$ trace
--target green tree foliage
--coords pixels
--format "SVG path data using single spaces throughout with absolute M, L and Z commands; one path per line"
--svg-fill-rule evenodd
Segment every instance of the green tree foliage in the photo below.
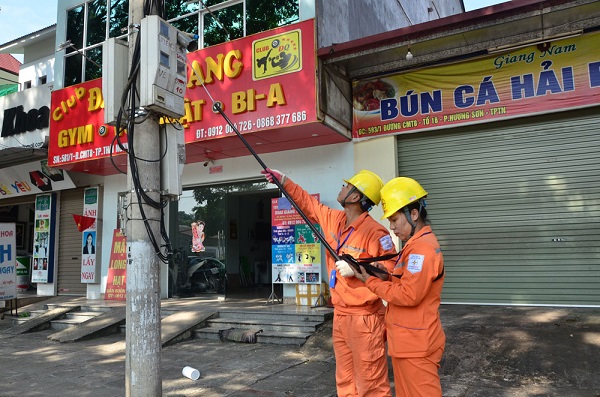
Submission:
M 215 8 L 224 0 L 207 0 L 203 1 L 210 12 L 205 12 L 203 17 L 204 35 L 204 47 L 222 43 L 231 40 L 243 37 L 244 33 L 243 4 L 239 3 L 220 9 Z M 299 0 L 246 0 L 246 34 L 248 35 L 268 30 L 298 21 L 299 17 Z M 166 1 L 165 8 L 166 19 L 170 20 L 180 16 L 195 12 L 204 7 L 198 7 L 198 3 L 186 5 L 186 0 Z M 199 34 L 198 29 L 199 24 L 198 15 L 194 14 L 171 22 L 178 29 L 185 32 Z

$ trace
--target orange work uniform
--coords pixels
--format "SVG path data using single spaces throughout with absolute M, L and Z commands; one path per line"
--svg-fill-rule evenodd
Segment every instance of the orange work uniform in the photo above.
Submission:
M 392 277 L 388 282 L 375 277 L 369 277 L 366 282 L 369 289 L 388 302 L 385 319 L 388 341 L 388 352 L 392 359 L 396 392 L 396 396 L 415 397 L 419 396 L 428 397 L 442 396 L 440 381 L 438 371 L 445 345 L 446 339 L 439 316 L 439 308 L 444 277 L 443 256 L 437 239 L 429 226 L 425 226 L 406 242 L 393 273 L 401 277 Z
M 331 299 L 334 306 L 334 315 L 332 336 L 336 363 L 336 379 L 337 393 L 338 397 L 361 396 L 391 396 L 385 350 L 385 337 L 384 308 L 382 300 L 368 289 L 363 282 L 354 277 L 343 277 L 336 272 L 336 284 L 331 290 Z M 391 237 L 387 229 L 376 221 L 366 212 L 348 226 L 345 211 L 335 210 L 320 203 L 292 181 L 286 178 L 284 184 L 285 189 L 311 221 L 320 224 L 326 242 L 340 254 L 345 253 L 357 258 L 367 258 L 396 253 Z M 329 274 L 336 271 L 335 260 L 331 255 L 327 255 L 326 265 Z M 390 273 L 395 263 L 394 259 L 383 262 Z

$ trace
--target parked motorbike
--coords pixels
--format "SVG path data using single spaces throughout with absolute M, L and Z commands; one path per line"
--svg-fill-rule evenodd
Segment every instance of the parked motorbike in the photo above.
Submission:
M 189 259 L 186 272 L 187 277 L 186 281 L 181 287 L 182 292 L 195 293 L 215 293 L 224 294 L 226 290 L 228 281 L 226 273 L 225 264 L 215 258 L 209 257 L 205 258 L 193 257 Z

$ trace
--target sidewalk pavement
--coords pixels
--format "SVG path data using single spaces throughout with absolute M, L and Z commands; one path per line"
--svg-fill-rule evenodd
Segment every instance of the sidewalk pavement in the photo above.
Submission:
M 447 334 L 446 352 L 440 373 L 445 397 L 520 397 L 524 396 L 575 397 L 600 397 L 600 308 L 561 308 L 443 305 L 441 309 L 442 320 Z M 163 396 L 243 397 L 252 396 L 320 397 L 335 396 L 335 365 L 331 344 L 331 322 L 327 322 L 301 347 L 212 341 L 197 339 L 185 341 L 163 348 L 161 359 Z M 125 344 L 123 335 L 111 335 L 81 342 L 59 344 L 46 339 L 53 330 L 14 336 L 3 335 L 6 319 L 0 322 L 0 365 L 2 377 L 0 397 L 31 396 L 112 397 L 125 395 Z M 183 366 L 192 366 L 200 371 L 200 379 L 193 381 L 181 375 Z M 205 302 L 200 304 L 219 305 L 223 303 Z

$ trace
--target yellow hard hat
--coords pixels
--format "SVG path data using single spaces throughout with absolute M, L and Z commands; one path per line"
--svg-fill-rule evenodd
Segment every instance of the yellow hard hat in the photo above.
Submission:
M 383 182 L 380 177 L 376 174 L 370 171 L 366 170 L 362 170 L 356 174 L 349 179 L 344 181 L 347 183 L 352 185 L 363 194 L 368 198 L 376 205 L 380 204 L 381 198 L 380 191 L 383 186 Z
M 383 215 L 381 219 L 385 219 L 391 216 L 399 210 L 410 204 L 419 200 L 427 196 L 427 193 L 419 183 L 413 179 L 406 177 L 398 177 L 387 182 L 380 192 L 381 196 Z

